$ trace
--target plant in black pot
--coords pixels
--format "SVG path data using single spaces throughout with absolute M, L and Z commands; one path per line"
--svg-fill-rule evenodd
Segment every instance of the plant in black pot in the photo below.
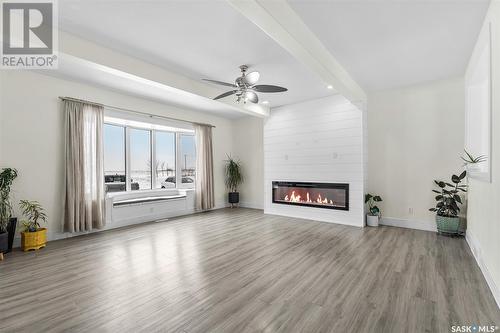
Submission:
M 10 194 L 12 183 L 17 177 L 17 170 L 12 168 L 3 168 L 0 174 L 0 253 L 6 253 L 11 251 L 17 223 L 17 219 L 12 217 L 12 206 L 10 200 Z
M 459 194 L 467 192 L 467 185 L 461 183 L 466 176 L 466 171 L 464 171 L 459 175 L 452 175 L 451 179 L 451 183 L 437 180 L 434 181 L 438 188 L 431 190 L 437 194 L 435 198 L 436 202 L 436 206 L 428 210 L 436 213 L 436 220 L 438 232 L 446 234 L 457 235 L 461 233 L 460 226 L 460 219 L 458 216 L 460 209 L 459 204 L 462 205 L 462 199 Z
M 239 203 L 239 196 L 238 187 L 243 181 L 243 176 L 241 170 L 241 163 L 232 158 L 229 154 L 226 161 L 225 172 L 225 182 L 226 186 L 229 191 L 228 196 L 228 200 L 232 208 L 234 205 Z

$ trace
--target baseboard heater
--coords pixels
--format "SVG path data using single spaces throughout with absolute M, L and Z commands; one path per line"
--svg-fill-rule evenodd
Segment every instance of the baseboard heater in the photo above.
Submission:
M 144 197 L 138 198 L 119 200 L 113 202 L 113 207 L 127 206 L 131 205 L 135 205 L 147 203 L 154 203 L 158 202 L 163 201 L 177 200 L 186 198 L 186 194 L 178 194 L 180 195 L 158 196 Z

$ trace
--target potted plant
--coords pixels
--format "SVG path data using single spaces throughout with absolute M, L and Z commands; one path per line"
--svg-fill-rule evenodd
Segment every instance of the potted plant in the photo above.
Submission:
M 369 193 L 365 195 L 365 202 L 368 206 L 367 223 L 368 226 L 372 226 L 376 227 L 379 225 L 379 221 L 381 213 L 379 207 L 375 204 L 382 201 L 382 198 L 378 195 L 373 195 Z
M 11 186 L 13 182 L 17 177 L 17 170 L 12 168 L 4 168 L 0 173 L 0 253 L 6 253 L 11 251 L 17 223 L 17 219 L 12 217 L 12 206 L 10 200 L 10 196 Z
M 46 246 L 46 235 L 47 229 L 40 226 L 40 222 L 46 222 L 46 214 L 41 204 L 36 201 L 20 200 L 20 206 L 23 216 L 28 219 L 22 222 L 25 229 L 21 234 L 21 246 L 23 251 L 36 250 Z
M 451 179 L 452 183 L 436 180 L 434 181 L 438 188 L 431 190 L 438 194 L 435 198 L 436 202 L 436 206 L 428 210 L 436 213 L 436 223 L 438 232 L 442 233 L 455 235 L 460 233 L 460 220 L 458 216 L 460 209 L 459 204 L 462 204 L 462 200 L 460 196 L 460 192 L 467 192 L 467 185 L 461 184 L 463 179 L 466 177 L 466 171 L 464 171 L 459 175 L 452 175 Z
M 469 171 L 475 171 L 479 169 L 478 163 L 479 164 L 486 161 L 487 159 L 486 155 L 482 155 L 475 157 L 471 154 L 465 149 L 464 148 L 465 156 L 461 156 L 462 161 L 463 160 L 464 164 L 463 166 Z
M 228 200 L 232 207 L 239 202 L 239 193 L 237 190 L 238 186 L 243 182 L 243 176 L 241 170 L 241 163 L 232 158 L 229 154 L 226 161 L 225 172 L 225 185 L 229 191 L 228 196 Z

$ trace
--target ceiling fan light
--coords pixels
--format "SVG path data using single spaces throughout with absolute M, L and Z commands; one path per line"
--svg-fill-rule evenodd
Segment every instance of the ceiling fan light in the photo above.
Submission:
M 256 71 L 249 73 L 244 76 L 244 78 L 245 82 L 249 85 L 254 85 L 258 81 L 260 77 L 260 73 Z

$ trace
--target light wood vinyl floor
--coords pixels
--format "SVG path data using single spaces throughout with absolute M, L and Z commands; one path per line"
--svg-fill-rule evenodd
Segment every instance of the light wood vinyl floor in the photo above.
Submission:
M 449 332 L 451 325 L 500 325 L 500 312 L 464 240 L 444 237 L 428 232 L 386 227 L 364 229 L 269 215 L 250 209 L 226 209 L 173 219 L 167 222 L 146 224 L 49 243 L 48 247 L 37 252 L 24 253 L 17 251 L 6 256 L 6 260 L 0 263 L 0 332 L 377 332 Z

